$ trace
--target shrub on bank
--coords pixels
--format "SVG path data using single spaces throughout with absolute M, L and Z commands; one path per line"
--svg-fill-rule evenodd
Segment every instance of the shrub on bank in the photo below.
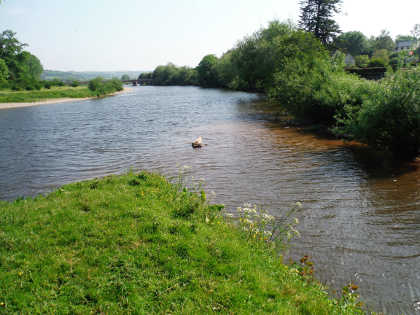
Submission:
M 344 133 L 379 150 L 385 150 L 390 152 L 398 159 L 414 159 L 420 152 L 420 69 L 416 69 L 412 71 L 400 71 L 382 81 L 374 84 L 375 88 L 371 89 L 369 94 L 364 96 L 361 108 L 353 108 L 355 107 L 347 104 L 343 115 L 337 117 L 339 123 L 336 129 L 338 133 Z
M 88 86 L 89 90 L 95 93 L 98 97 L 101 96 L 123 90 L 123 82 L 118 79 L 112 79 L 107 81 L 100 77 L 97 77 L 97 78 L 90 80 Z

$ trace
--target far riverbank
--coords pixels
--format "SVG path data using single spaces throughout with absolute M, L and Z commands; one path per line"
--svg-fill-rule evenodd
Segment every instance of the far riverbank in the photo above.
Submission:
M 46 99 L 38 101 L 32 102 L 14 102 L 0 103 L 0 110 L 3 109 L 18 108 L 23 107 L 27 107 L 52 104 L 70 102 L 88 100 L 98 98 L 95 96 L 90 96 L 92 97 L 72 98 L 70 97 Z M 117 92 L 107 95 L 105 96 L 112 96 L 128 92 L 132 90 L 132 88 L 126 87 L 121 91 Z

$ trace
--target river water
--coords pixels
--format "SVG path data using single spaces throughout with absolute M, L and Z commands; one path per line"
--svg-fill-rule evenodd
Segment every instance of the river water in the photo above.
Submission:
M 389 171 L 381 171 L 380 167 L 372 168 L 360 155 L 362 148 L 339 141 L 321 139 L 311 134 L 282 126 L 272 119 L 277 115 L 255 94 L 189 87 L 137 87 L 124 94 L 101 99 L 13 109 L 0 110 L 0 199 L 12 200 L 20 196 L 30 196 L 48 192 L 64 183 L 128 171 L 146 169 L 173 176 L 184 166 L 189 166 L 187 178 L 204 179 L 206 190 L 216 192 L 212 201 L 226 204 L 226 211 L 232 212 L 246 202 L 262 205 L 272 215 L 281 216 L 297 201 L 303 202 L 303 210 L 298 214 L 301 222 L 298 228 L 302 236 L 291 243 L 290 256 L 296 259 L 309 254 L 315 263 L 315 275 L 335 291 L 350 282 L 358 284 L 363 300 L 371 309 L 389 314 L 420 314 L 420 269 L 420 161 Z M 191 149 L 191 141 L 201 135 L 207 146 L 198 150 Z

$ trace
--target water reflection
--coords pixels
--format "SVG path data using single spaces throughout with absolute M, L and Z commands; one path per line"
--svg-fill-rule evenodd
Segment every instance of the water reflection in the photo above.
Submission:
M 261 204 L 272 214 L 279 216 L 298 200 L 304 204 L 299 230 L 303 236 L 294 242 L 290 255 L 296 259 L 308 254 L 312 256 L 316 264 L 317 277 L 337 290 L 350 281 L 360 284 L 363 299 L 374 309 L 394 313 L 414 313 L 414 305 L 420 298 L 420 161 L 403 168 L 384 171 L 371 168 L 359 154 L 365 150 L 359 146 L 335 140 L 327 140 L 280 125 L 275 121 L 283 116 L 274 105 L 266 106 L 258 95 L 245 93 L 184 87 L 138 87 L 131 93 L 99 100 L 6 110 L 0 112 L 0 199 L 13 199 L 20 195 L 33 195 L 71 181 L 125 171 L 129 168 L 154 170 L 175 177 L 183 164 L 191 167 L 188 175 L 205 179 L 206 189 L 216 193 L 215 201 L 225 203 L 229 212 L 246 202 Z M 200 150 L 192 150 L 190 142 L 201 135 L 208 146 Z

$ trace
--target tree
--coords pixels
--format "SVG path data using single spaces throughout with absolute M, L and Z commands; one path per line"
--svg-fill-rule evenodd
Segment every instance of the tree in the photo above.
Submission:
M 130 80 L 130 79 L 129 75 L 125 74 L 123 76 L 122 74 L 121 81 L 126 81 Z
M 339 26 L 332 18 L 334 14 L 339 12 L 339 6 L 342 0 L 300 0 L 301 11 L 299 27 L 304 30 L 312 33 L 325 45 L 329 45 L 340 32 Z
M 357 31 L 348 32 L 344 33 L 337 37 L 334 42 L 334 46 L 339 49 L 346 53 L 356 56 L 361 55 L 366 53 L 368 49 L 368 41 L 366 37 L 363 33 Z
M 6 82 L 8 78 L 9 73 L 8 68 L 4 60 L 2 59 L 0 59 L 0 87 L 4 85 Z
M 39 80 L 41 75 L 43 71 L 43 68 L 40 61 L 37 57 L 26 51 L 25 51 L 20 54 L 18 59 L 21 60 L 22 67 L 22 71 L 26 73 L 27 75 L 33 79 Z
M 211 55 L 206 55 L 200 62 L 197 68 L 199 84 L 204 87 L 217 87 L 219 86 L 218 77 L 217 73 L 216 66 L 218 62 L 218 58 L 214 55 L 210 54 Z
M 382 30 L 380 35 L 373 40 L 373 51 L 382 50 L 380 49 L 385 49 L 389 52 L 391 52 L 395 50 L 395 43 L 390 35 L 389 31 L 385 30 Z

